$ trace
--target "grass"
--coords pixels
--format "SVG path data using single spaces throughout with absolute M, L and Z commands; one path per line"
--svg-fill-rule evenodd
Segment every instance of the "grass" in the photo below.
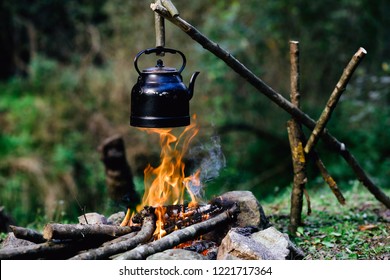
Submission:
M 370 192 L 357 182 L 352 182 L 349 188 L 344 193 L 347 202 L 345 206 L 340 205 L 330 190 L 326 187 L 314 191 L 309 189 L 312 212 L 310 216 L 303 214 L 303 226 L 299 227 L 295 236 L 290 235 L 291 240 L 304 251 L 306 255 L 305 259 L 324 260 L 340 260 L 353 259 L 376 260 L 386 260 L 390 259 L 390 238 L 389 234 L 390 228 L 390 210 L 386 211 L 386 207 L 376 200 Z M 272 223 L 283 232 L 287 232 L 287 228 L 289 221 L 289 193 L 287 192 L 272 201 L 266 202 L 263 206 L 266 212 L 270 217 Z

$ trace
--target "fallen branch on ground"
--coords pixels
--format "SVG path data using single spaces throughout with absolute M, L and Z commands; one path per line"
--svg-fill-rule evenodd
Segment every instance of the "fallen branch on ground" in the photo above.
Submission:
M 10 226 L 10 228 L 14 234 L 16 238 L 17 238 L 30 241 L 36 243 L 43 243 L 47 241 L 43 236 L 42 234 L 34 230 L 16 226 Z
M 143 224 L 141 229 L 136 236 L 124 240 L 119 242 L 113 242 L 110 244 L 94 249 L 92 249 L 72 257 L 71 260 L 85 260 L 102 259 L 106 259 L 114 255 L 130 250 L 135 247 L 148 241 L 151 239 L 155 230 L 155 218 L 153 214 L 149 216 L 144 218 Z
M 44 243 L 18 247 L 14 248 L 15 247 L 0 249 L 0 260 L 14 260 L 21 259 L 25 260 L 42 259 L 66 259 L 75 254 L 79 251 L 95 247 L 100 245 L 99 241 L 90 240 L 86 241 L 79 241 L 59 242 L 49 241 Z
M 139 229 L 135 227 L 124 227 L 102 224 L 47 224 L 43 231 L 43 236 L 46 240 L 50 240 L 55 239 L 60 240 L 73 239 L 71 240 L 98 238 L 112 239 L 116 237 L 124 235 Z

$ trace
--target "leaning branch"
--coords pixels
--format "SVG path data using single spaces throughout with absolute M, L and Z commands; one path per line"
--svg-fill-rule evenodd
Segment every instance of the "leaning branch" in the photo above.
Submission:
M 350 79 L 355 70 L 361 61 L 367 53 L 364 48 L 360 48 L 354 55 L 343 72 L 327 103 L 308 140 L 304 149 L 306 154 L 308 154 L 318 141 L 320 135 L 323 131 L 326 125 L 330 118 L 332 113 L 336 106 Z
M 206 49 L 222 60 L 239 75 L 248 81 L 248 82 L 272 101 L 295 118 L 299 122 L 312 130 L 315 128 L 316 122 L 306 114 L 265 83 L 245 66 L 228 52 L 214 42 L 210 40 L 193 26 L 177 15 L 172 15 L 162 6 L 151 3 L 151 8 L 154 12 L 158 13 L 177 26 L 194 40 Z M 344 143 L 340 142 L 326 130 L 326 127 L 321 135 L 322 138 L 330 148 L 341 155 L 351 167 L 357 177 L 371 193 L 375 196 L 377 200 L 381 202 L 388 208 L 390 208 L 390 198 L 379 188 L 378 188 L 365 172 L 353 155 L 349 152 Z
M 312 150 L 310 155 L 314 161 L 324 180 L 328 185 L 331 190 L 336 197 L 339 203 L 343 205 L 345 204 L 345 199 L 342 193 L 337 184 L 333 178 L 329 173 L 327 169 L 322 161 L 319 157 L 315 150 Z

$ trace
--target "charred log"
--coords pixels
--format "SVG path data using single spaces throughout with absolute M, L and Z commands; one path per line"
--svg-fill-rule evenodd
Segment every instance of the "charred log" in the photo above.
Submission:
M 134 249 L 123 254 L 115 258 L 119 260 L 134 259 L 145 259 L 149 256 L 156 253 L 172 248 L 184 242 L 194 239 L 223 225 L 235 219 L 237 214 L 239 210 L 237 205 L 234 205 L 228 210 L 214 217 L 202 222 L 192 225 L 180 230 L 177 230 L 168 235 L 165 236 L 160 239 L 150 243 L 139 246 Z
M 200 222 L 221 213 L 228 208 L 233 206 L 233 203 L 223 205 L 215 203 L 215 204 L 198 205 L 190 207 L 186 204 L 178 205 L 173 205 L 163 206 L 164 216 L 164 223 L 162 228 L 166 233 L 164 234 L 169 234 L 177 229 L 181 229 Z M 154 208 L 147 206 L 142 210 L 134 216 L 132 220 L 134 224 L 138 224 L 143 219 L 145 215 L 149 215 L 150 211 L 154 212 Z
M 208 240 L 195 240 L 197 241 L 192 241 L 188 242 L 189 244 L 183 243 L 176 247 L 179 248 L 190 251 L 195 252 L 207 257 L 208 259 L 212 260 L 216 259 L 218 250 L 218 245 L 216 242 Z

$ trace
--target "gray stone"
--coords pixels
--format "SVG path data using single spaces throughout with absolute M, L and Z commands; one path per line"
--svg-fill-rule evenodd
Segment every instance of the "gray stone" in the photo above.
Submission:
M 16 238 L 13 232 L 9 232 L 6 238 L 2 244 L 2 249 L 7 248 L 14 248 L 21 247 L 25 246 L 34 245 L 35 243 L 22 239 Z
M 274 227 L 270 227 L 258 232 L 253 233 L 251 236 L 252 239 L 266 247 L 270 251 L 271 251 L 276 259 L 286 259 L 290 252 L 289 247 L 290 245 L 288 236 L 280 232 Z
M 97 213 L 95 212 L 90 212 L 92 213 L 87 213 L 78 217 L 79 223 L 82 224 L 107 224 L 107 220 L 105 216 Z
M 148 257 L 147 260 L 206 260 L 208 259 L 204 256 L 200 254 L 195 252 L 182 249 L 170 249 L 159 253 L 157 253 Z
M 115 225 L 119 226 L 124 219 L 125 217 L 125 212 L 121 211 L 122 212 L 113 213 L 115 214 L 110 215 L 107 219 L 108 224 Z
M 272 254 L 274 253 L 272 252 L 262 244 L 257 242 L 250 237 L 245 236 L 241 235 L 234 230 L 230 230 L 223 240 L 220 246 L 218 251 L 217 260 L 230 260 L 234 259 L 251 260 L 273 260 L 278 258 Z
M 262 229 L 269 227 L 269 222 L 266 216 L 262 207 L 252 192 L 248 191 L 233 191 L 225 193 L 221 197 L 222 199 L 238 203 L 240 208 L 240 212 L 237 218 L 236 227 L 242 227 L 253 226 L 258 227 Z

